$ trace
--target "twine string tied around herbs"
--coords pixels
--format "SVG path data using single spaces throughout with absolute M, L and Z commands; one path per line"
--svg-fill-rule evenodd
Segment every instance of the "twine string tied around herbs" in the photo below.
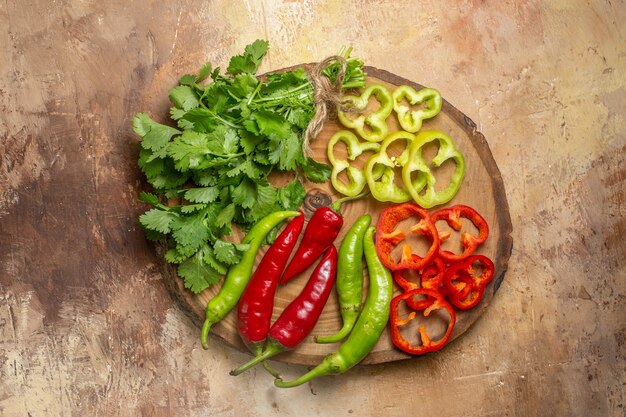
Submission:
M 313 67 L 309 72 L 309 78 L 314 90 L 314 95 L 313 100 L 315 107 L 315 115 L 308 125 L 304 135 L 303 147 L 305 154 L 310 154 L 310 143 L 322 130 L 325 122 L 334 115 L 337 109 L 346 110 L 341 99 L 342 92 L 341 91 L 346 72 L 347 62 L 345 58 L 337 55 L 328 57 Z M 323 72 L 334 61 L 340 62 L 340 66 L 333 83 Z

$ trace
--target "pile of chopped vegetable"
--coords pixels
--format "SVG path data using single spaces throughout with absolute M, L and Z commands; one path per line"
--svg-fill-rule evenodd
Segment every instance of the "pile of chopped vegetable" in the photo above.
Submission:
M 345 128 L 334 134 L 326 146 L 330 166 L 308 157 L 304 150 L 304 134 L 316 112 L 314 87 L 303 67 L 259 77 L 255 74 L 270 45 L 261 39 L 246 47 L 243 54 L 232 57 L 224 74 L 208 63 L 196 74 L 183 76 L 170 92 L 172 126 L 156 122 L 143 112 L 134 116 L 133 129 L 142 138 L 139 165 L 153 191 L 141 193 L 141 200 L 153 206 L 138 219 L 150 239 L 167 241 L 166 261 L 177 265 L 177 272 L 188 289 L 197 294 L 225 277 L 217 294 L 208 302 L 200 341 L 206 349 L 210 328 L 237 308 L 237 333 L 255 356 L 230 373 L 235 376 L 262 362 L 279 387 L 294 387 L 322 375 L 344 373 L 369 355 L 388 325 L 395 347 L 415 356 L 439 350 L 449 341 L 456 322 L 456 311 L 476 307 L 494 274 L 494 263 L 476 252 L 490 234 L 486 220 L 473 208 L 460 204 L 428 210 L 452 201 L 462 184 L 466 161 L 450 136 L 437 130 L 421 130 L 423 121 L 437 116 L 443 106 L 440 92 L 429 87 L 416 92 L 411 86 L 398 86 L 392 91 L 380 84 L 366 84 L 362 60 L 350 57 L 351 49 L 344 50 L 321 72 L 332 83 L 340 83 L 343 90 L 363 88 L 358 95 L 346 94 L 337 116 Z M 334 286 L 337 290 L 342 326 L 334 335 L 316 335 L 316 343 L 341 343 L 336 350 L 310 371 L 292 381 L 285 381 L 264 360 L 298 347 L 314 329 Z M 363 214 L 350 226 L 337 252 L 335 241 L 345 223 L 339 208 L 342 203 L 367 196 L 388 204 L 372 227 L 372 214 Z M 300 208 L 306 193 L 304 179 L 317 183 L 331 182 L 336 191 L 347 196 L 326 207 L 318 207 L 306 224 Z M 301 291 L 272 323 L 275 291 L 280 286 L 316 266 Z M 455 168 L 446 188 L 436 187 L 435 169 L 451 159 Z M 431 335 L 423 321 L 443 312 L 446 325 L 443 334 Z M 454 233 L 458 233 L 462 251 L 457 254 L 441 245 Z M 291 181 L 277 189 L 270 175 L 291 172 Z M 411 244 L 415 237 L 428 239 L 429 247 L 420 254 Z M 372 152 L 362 170 L 351 164 L 364 152 Z M 228 239 L 235 226 L 247 233 L 239 243 Z M 435 156 L 428 160 L 423 149 L 433 141 L 439 146 Z M 387 120 L 394 112 L 402 129 L 391 133 Z M 399 156 L 390 156 L 389 149 L 395 141 L 406 144 Z M 335 155 L 335 147 L 343 142 L 348 152 L 344 159 Z M 415 320 L 420 321 L 414 334 L 409 334 L 407 325 Z M 260 247 L 271 244 L 256 267 Z M 464 229 L 462 218 L 473 225 L 474 234 Z M 368 111 L 370 99 L 378 100 L 378 108 Z M 395 180 L 397 170 L 402 171 L 402 184 Z M 403 291 L 394 297 L 394 284 Z M 339 179 L 344 171 L 349 182 Z

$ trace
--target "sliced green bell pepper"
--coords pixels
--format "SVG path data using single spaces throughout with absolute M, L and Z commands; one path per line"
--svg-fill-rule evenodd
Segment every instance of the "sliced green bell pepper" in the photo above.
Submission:
M 396 184 L 394 168 L 399 167 L 403 167 L 408 161 L 410 144 L 414 141 L 415 135 L 404 131 L 399 131 L 392 134 L 382 142 L 379 152 L 371 156 L 364 166 L 364 174 L 368 184 L 371 193 L 374 198 L 380 201 L 401 203 L 411 200 L 411 195 L 407 191 Z M 398 157 L 393 157 L 388 154 L 388 149 L 395 141 L 406 141 L 406 147 Z M 420 189 L 425 185 L 425 178 L 418 177 L 412 186 L 416 188 Z M 377 177 L 377 171 L 382 166 L 382 176 Z
M 363 153 L 368 151 L 377 152 L 380 148 L 380 144 L 372 142 L 360 142 L 356 135 L 350 131 L 346 130 L 341 130 L 334 134 L 328 142 L 327 153 L 329 161 L 332 167 L 331 176 L 331 182 L 336 191 L 347 196 L 356 196 L 362 191 L 366 184 L 366 180 L 362 171 L 351 165 L 349 161 L 353 161 Z M 335 155 L 335 147 L 339 142 L 343 142 L 346 146 L 347 152 L 347 159 L 338 159 Z M 339 177 L 340 173 L 345 170 L 348 178 L 348 184 L 344 183 Z M 382 172 L 377 175 L 379 177 Z
M 349 116 L 350 111 L 345 112 L 340 110 L 338 114 L 339 121 L 346 127 L 354 129 L 364 140 L 371 142 L 380 142 L 387 136 L 389 129 L 386 120 L 393 110 L 393 100 L 392 95 L 389 89 L 383 85 L 379 84 L 370 84 L 363 92 L 360 96 L 345 96 L 343 99 L 346 107 L 358 110 L 360 113 L 355 119 Z M 364 113 L 372 95 L 376 98 L 380 105 L 380 107 L 366 116 Z
M 440 112 L 442 105 L 442 98 L 440 94 L 437 90 L 430 88 L 425 88 L 417 91 L 410 86 L 404 85 L 396 88 L 393 93 L 393 107 L 397 115 L 398 120 L 402 128 L 408 132 L 415 133 L 421 128 L 423 120 L 431 118 L 435 116 Z M 425 109 L 418 109 L 411 111 L 410 107 L 402 104 L 405 99 L 411 106 L 424 104 Z
M 464 157 L 456 147 L 451 137 L 444 133 L 436 130 L 427 130 L 419 133 L 412 142 L 408 150 L 408 161 L 402 169 L 402 177 L 407 191 L 421 207 L 429 208 L 449 202 L 456 194 L 464 177 L 465 167 Z M 452 159 L 456 165 L 448 186 L 444 189 L 438 191 L 435 189 L 436 179 L 423 155 L 423 148 L 429 143 L 439 141 L 439 150 L 431 162 L 434 167 L 440 167 L 447 159 Z M 413 180 L 419 186 L 414 186 Z

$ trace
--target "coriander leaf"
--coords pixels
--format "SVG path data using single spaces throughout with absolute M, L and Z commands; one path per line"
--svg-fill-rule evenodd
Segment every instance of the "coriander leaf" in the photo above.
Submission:
M 266 110 L 261 109 L 253 113 L 253 117 L 258 127 L 261 134 L 267 136 L 274 136 L 279 139 L 285 139 L 289 137 L 294 132 L 292 132 L 290 123 L 283 117 L 279 114 Z
M 232 191 L 231 197 L 233 202 L 244 208 L 251 208 L 255 203 L 257 196 L 257 186 L 252 180 L 248 179 L 243 179 L 239 185 Z
M 243 173 L 249 178 L 254 179 L 259 179 L 261 175 L 261 171 L 252 160 L 248 159 L 242 163 L 236 166 L 230 170 L 226 172 L 226 176 L 230 177 L 234 177 L 239 175 Z
M 257 184 L 257 189 L 255 203 L 252 208 L 251 218 L 255 221 L 264 217 L 273 211 L 276 195 L 276 190 L 272 184 L 265 182 L 267 183 L 263 183 Z
M 203 254 L 203 258 L 204 262 L 211 266 L 214 269 L 221 275 L 225 275 L 228 271 L 228 264 L 219 261 L 215 255 L 214 251 L 212 247 L 207 244 L 202 250 Z
M 246 130 L 241 129 L 239 132 L 240 140 L 240 144 L 243 149 L 244 153 L 248 155 L 252 153 L 255 149 L 257 145 L 261 143 L 264 139 L 263 137 L 255 135 Z
M 217 185 L 220 179 L 218 175 L 214 171 L 213 169 L 207 169 L 203 170 L 194 170 L 193 175 L 193 179 L 196 184 L 203 186 L 212 186 Z
M 195 92 L 191 87 L 184 85 L 180 85 L 169 90 L 169 96 L 170 100 L 176 107 L 187 111 L 199 106 L 198 98 Z
M 301 205 L 306 195 L 306 191 L 300 180 L 294 179 L 284 187 L 280 187 L 277 191 L 276 199 L 280 209 L 287 210 L 297 210 Z
M 165 167 L 165 163 L 162 159 L 158 158 L 154 158 L 154 154 L 150 151 L 143 148 L 140 150 L 140 154 L 138 164 L 142 171 L 146 176 L 148 180 L 156 177 L 163 173 Z
M 209 233 L 208 228 L 204 225 L 202 217 L 196 214 L 197 215 L 189 215 L 179 216 L 172 221 L 170 225 L 172 232 L 172 236 L 178 245 L 197 249 L 206 243 L 209 238 Z
M 196 75 L 195 82 L 198 83 L 204 81 L 207 77 L 211 75 L 212 69 L 212 65 L 209 61 L 203 65 L 203 66 L 199 71 L 197 77 Z
M 193 86 L 196 82 L 196 76 L 189 74 L 185 74 L 179 79 L 179 83 L 180 85 Z
M 192 188 L 187 190 L 184 195 L 185 199 L 191 202 L 198 203 L 210 203 L 215 201 L 219 195 L 219 188 L 213 186 L 209 187 Z
M 269 151 L 268 156 L 271 163 L 278 165 L 281 170 L 294 170 L 298 163 L 303 157 L 302 145 L 299 136 L 292 131 L 289 136 L 283 140 L 279 140 L 274 136 L 270 136 L 271 144 L 275 147 Z
M 171 229 L 171 223 L 178 217 L 175 213 L 168 211 L 155 208 L 143 214 L 139 218 L 141 225 L 147 229 L 153 230 L 165 234 L 170 233 Z
M 309 157 L 305 159 L 305 162 L 301 166 L 307 178 L 311 181 L 317 183 L 322 183 L 328 181 L 331 173 L 331 168 L 328 164 L 321 163 Z
M 241 252 L 249 249 L 250 245 L 248 244 L 236 244 L 231 242 L 227 242 L 219 239 L 213 245 L 214 254 L 217 260 L 218 260 L 229 265 L 233 265 L 239 263 L 241 260 Z
M 235 75 L 242 73 L 249 73 L 254 74 L 257 70 L 260 62 L 267 52 L 269 48 L 269 42 L 259 39 L 246 47 L 243 55 L 232 56 L 226 71 L 230 74 Z
M 182 262 L 177 269 L 178 275 L 184 279 L 184 285 L 194 293 L 199 293 L 210 286 L 218 282 L 222 275 L 204 261 L 204 256 L 202 251 L 198 251 L 195 255 Z
M 188 205 L 184 205 L 180 206 L 180 209 L 181 213 L 187 214 L 196 212 L 206 208 L 206 204 L 190 204 Z
M 226 109 L 238 103 L 230 97 L 223 83 L 214 83 L 207 86 L 202 96 L 202 100 L 211 111 L 217 114 L 225 112 Z
M 223 152 L 226 154 L 234 154 L 238 152 L 239 148 L 239 142 L 240 138 L 235 129 L 230 128 L 226 128 L 223 138 Z
M 249 73 L 243 73 L 235 76 L 234 80 L 232 82 L 226 89 L 230 95 L 234 98 L 238 100 L 247 99 L 255 90 L 259 83 L 256 77 Z
M 187 111 L 177 107 L 171 107 L 170 110 L 170 116 L 172 119 L 177 121 L 181 119 L 185 114 L 186 112 Z
M 166 145 L 173 135 L 182 133 L 179 130 L 153 121 L 146 113 L 137 113 L 133 119 L 133 130 L 140 136 L 142 136 L 141 146 L 145 149 L 157 151 Z
M 177 249 L 178 248 L 171 248 L 166 252 L 164 256 L 167 261 L 174 264 L 178 264 L 190 257 L 180 253 Z
M 231 59 L 227 68 L 227 72 L 231 74 L 250 73 L 254 73 L 256 69 L 256 65 L 247 56 L 243 55 L 239 55 L 231 58 Z
M 214 113 L 207 109 L 200 107 L 196 107 L 186 112 L 183 119 L 193 123 L 194 129 L 199 132 L 211 132 L 221 123 Z
M 235 215 L 235 204 L 231 203 L 224 207 L 217 216 L 215 220 L 215 225 L 219 227 L 223 227 L 229 225 L 232 221 Z
M 157 196 L 151 193 L 149 193 L 142 191 L 140 194 L 139 198 L 142 202 L 156 206 L 160 204 L 160 202 Z
M 252 60 L 258 64 L 263 58 L 269 50 L 269 42 L 265 40 L 257 39 L 253 43 L 246 46 L 244 51 L 246 55 L 250 56 Z
M 303 130 L 307 128 L 314 114 L 314 113 L 308 110 L 301 107 L 296 108 L 290 108 L 286 113 L 285 117 L 287 121 Z

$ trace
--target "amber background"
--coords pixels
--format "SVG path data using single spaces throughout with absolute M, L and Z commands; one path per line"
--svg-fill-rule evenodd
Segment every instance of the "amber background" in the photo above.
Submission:
M 623 416 L 626 378 L 626 321 L 625 317 L 626 149 L 626 4 L 622 1 L 289 1 L 41 1 L 0 3 L 0 149 L 0 415 L 5 416 L 259 416 L 263 415 L 462 416 Z M 474 120 L 486 137 L 503 176 L 512 216 L 514 247 L 505 281 L 483 317 L 464 335 L 438 354 L 390 364 L 357 367 L 342 377 L 318 379 L 310 385 L 290 390 L 276 390 L 262 369 L 233 379 L 227 372 L 249 356 L 217 343 L 207 352 L 199 346 L 196 328 L 166 290 L 154 251 L 135 221 L 144 208 L 136 199 L 144 184 L 136 165 L 137 149 L 130 122 L 135 111 L 146 111 L 164 119 L 167 115 L 167 91 L 182 73 L 194 71 L 207 60 L 225 66 L 229 57 L 255 38 L 268 38 L 272 47 L 262 71 L 323 59 L 348 43 L 368 64 L 440 90 L 446 99 Z M 307 368 L 274 363 L 286 375 L 297 376 Z

